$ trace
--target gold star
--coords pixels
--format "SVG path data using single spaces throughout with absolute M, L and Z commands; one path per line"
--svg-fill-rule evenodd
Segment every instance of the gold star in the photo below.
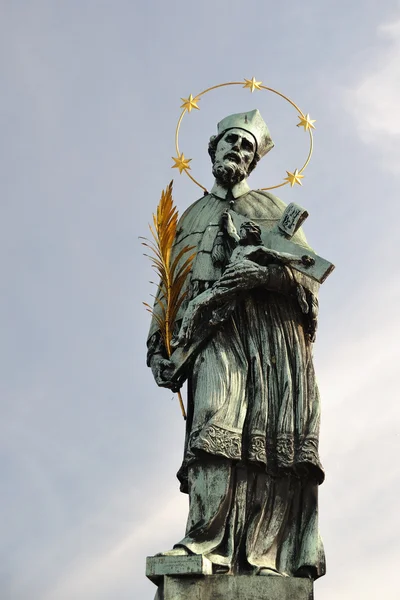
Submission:
M 291 187 L 293 187 L 296 183 L 302 186 L 301 179 L 305 177 L 296 169 L 293 173 L 286 171 L 288 176 L 283 180 L 286 181 L 290 183 Z
M 183 103 L 180 107 L 185 109 L 190 113 L 192 109 L 196 109 L 199 110 L 197 103 L 200 99 L 197 95 L 194 99 L 191 93 L 188 98 L 182 98 L 180 99 L 184 102 Z
M 249 88 L 251 91 L 253 93 L 255 89 L 260 90 L 261 90 L 261 87 L 262 81 L 256 81 L 255 77 L 254 76 L 251 80 L 247 79 L 243 80 L 245 81 L 243 88 Z
M 182 153 L 176 158 L 177 157 L 172 157 L 175 162 L 175 164 L 170 168 L 178 168 L 180 173 L 182 175 L 182 171 L 186 171 L 191 169 L 188 163 L 193 159 L 189 159 L 185 158 L 183 153 Z
M 297 127 L 304 127 L 304 130 L 307 131 L 311 129 L 315 129 L 314 123 L 317 121 L 315 120 L 310 119 L 310 117 L 308 113 L 305 117 L 301 115 L 297 115 L 300 121 L 297 125 Z

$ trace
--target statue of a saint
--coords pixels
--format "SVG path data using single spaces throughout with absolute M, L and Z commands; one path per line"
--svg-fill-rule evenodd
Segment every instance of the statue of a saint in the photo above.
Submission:
M 202 331 L 203 341 L 185 368 L 184 377 L 188 379 L 188 415 L 183 465 L 178 473 L 182 491 L 189 494 L 190 506 L 185 536 L 166 555 L 202 554 L 212 562 L 215 573 L 252 573 L 259 575 L 305 577 L 316 579 L 325 573 L 324 552 L 318 529 L 318 486 L 325 478 L 318 454 L 320 402 L 312 358 L 318 307 L 318 283 L 293 267 L 296 260 L 306 263 L 312 251 L 299 228 L 291 240 L 302 248 L 297 257 L 263 243 L 284 214 L 286 205 L 271 193 L 250 190 L 246 179 L 258 162 L 273 146 L 269 131 L 258 110 L 229 116 L 218 123 L 218 135 L 211 138 L 209 145 L 215 183 L 210 192 L 189 207 L 180 220 L 174 247 L 175 257 L 185 245 L 194 246 L 196 255 L 187 285 L 188 295 L 179 312 L 175 333 L 174 345 L 188 345 Z M 173 364 L 168 358 L 154 318 L 148 340 L 148 362 L 159 385 L 175 389 L 177 383 L 172 378 Z

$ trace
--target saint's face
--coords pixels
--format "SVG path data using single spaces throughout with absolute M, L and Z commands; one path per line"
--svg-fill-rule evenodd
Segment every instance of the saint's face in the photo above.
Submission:
M 222 164 L 227 162 L 231 162 L 241 166 L 247 170 L 254 158 L 256 147 L 255 140 L 251 133 L 241 129 L 229 129 L 220 140 L 217 145 L 215 157 L 215 162 Z

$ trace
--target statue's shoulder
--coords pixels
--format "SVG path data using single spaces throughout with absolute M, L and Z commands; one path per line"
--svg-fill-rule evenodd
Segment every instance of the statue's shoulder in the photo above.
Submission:
M 186 221 L 195 215 L 199 214 L 209 203 L 211 198 L 214 198 L 210 194 L 206 194 L 191 204 L 182 214 L 180 218 L 181 223 Z
M 281 216 L 287 206 L 287 204 L 280 199 L 269 191 L 259 190 L 252 190 L 250 193 L 255 200 L 259 203 L 261 208 L 269 212 L 269 213 L 273 212 L 277 216 Z
M 206 194 L 188 207 L 181 216 L 179 220 L 177 236 L 186 235 L 189 233 L 200 232 L 204 231 L 211 221 L 220 217 L 219 216 L 221 211 L 221 201 L 211 194 Z

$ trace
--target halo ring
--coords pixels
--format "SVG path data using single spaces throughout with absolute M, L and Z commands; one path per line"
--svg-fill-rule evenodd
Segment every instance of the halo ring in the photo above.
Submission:
M 306 115 L 298 106 L 298 105 L 287 96 L 271 87 L 265 86 L 261 82 L 257 82 L 257 86 L 253 89 L 261 90 L 265 90 L 273 93 L 285 100 L 293 107 L 295 108 L 301 118 L 306 119 Z M 245 89 L 245 88 L 253 90 L 249 86 L 243 85 L 243 81 L 239 82 L 228 82 L 215 85 L 210 87 L 195 95 L 193 101 L 195 102 L 201 99 L 202 96 L 216 89 L 229 86 L 240 85 Z M 179 133 L 183 118 L 187 112 L 191 111 L 184 107 L 177 123 L 175 134 L 175 145 L 178 158 L 179 157 L 184 155 L 180 153 L 179 143 Z M 308 129 L 310 143 L 307 157 L 302 167 L 297 170 L 298 175 L 302 175 L 309 163 L 313 152 L 313 136 L 311 126 Z M 207 189 L 189 173 L 188 167 L 182 169 L 191 180 L 205 192 L 208 193 Z M 289 179 L 275 185 L 261 188 L 260 189 L 264 191 L 276 189 L 284 186 L 290 183 Z M 244 80 L 247 82 L 250 80 Z

